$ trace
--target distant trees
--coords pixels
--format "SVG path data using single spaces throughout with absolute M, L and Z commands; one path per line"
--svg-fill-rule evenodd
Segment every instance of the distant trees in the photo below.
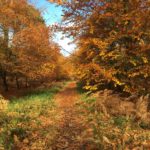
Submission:
M 8 79 L 16 83 L 16 87 L 20 89 L 20 78 L 24 83 L 27 87 L 30 81 L 42 80 L 46 78 L 51 78 L 51 80 L 55 80 L 57 78 L 54 72 L 55 72 L 59 65 L 58 61 L 59 57 L 62 57 L 59 46 L 55 44 L 52 40 L 52 31 L 50 27 L 46 27 L 45 23 L 39 11 L 29 4 L 28 4 L 27 0 L 13 0 L 9 1 L 5 0 L 1 0 L 0 3 L 0 77 L 2 81 L 4 89 L 7 91 L 8 89 Z
M 77 67 L 77 72 L 79 80 L 82 82 L 84 88 L 91 90 L 97 90 L 103 87 L 110 86 L 108 87 L 129 93 L 136 93 L 143 94 L 149 92 L 150 80 L 150 21 L 149 23 L 150 15 L 150 2 L 147 0 L 103 0 L 73 0 L 71 1 L 62 1 L 61 5 L 64 9 L 63 31 L 69 36 L 73 36 L 78 46 L 78 51 L 75 53 L 81 58 L 74 61 Z

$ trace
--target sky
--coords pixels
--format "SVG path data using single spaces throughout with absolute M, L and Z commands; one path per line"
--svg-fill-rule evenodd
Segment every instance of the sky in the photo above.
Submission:
M 63 15 L 62 8 L 59 6 L 54 5 L 56 4 L 52 4 L 48 2 L 45 0 L 29 0 L 36 8 L 40 9 L 40 10 L 42 13 L 42 15 L 47 25 L 47 26 L 55 24 L 60 23 L 62 19 L 62 13 Z M 60 32 L 55 34 L 54 41 L 58 43 L 62 48 L 62 50 L 61 51 L 64 56 L 69 56 L 69 54 L 70 53 L 75 49 L 75 45 L 73 44 L 68 44 L 72 41 L 71 40 L 70 38 L 63 38 L 62 40 L 62 32 L 61 34 Z M 68 53 L 66 51 L 70 52 L 69 53 Z M 64 49 L 66 50 L 63 50 Z

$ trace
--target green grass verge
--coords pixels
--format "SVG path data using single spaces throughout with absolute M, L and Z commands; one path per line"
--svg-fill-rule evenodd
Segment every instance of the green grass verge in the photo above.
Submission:
M 0 148 L 3 149 L 10 150 L 27 148 L 31 149 L 35 149 L 41 147 L 41 149 L 49 148 L 47 147 L 51 144 L 50 142 L 55 134 L 54 132 L 55 132 L 56 125 L 53 124 L 57 122 L 57 117 L 55 113 L 55 104 L 53 99 L 55 94 L 59 91 L 60 91 L 62 87 L 61 86 L 57 86 L 55 87 L 50 88 L 52 89 L 35 90 L 28 93 L 23 97 L 16 99 L 18 98 L 13 98 L 11 102 L 8 105 L 8 109 L 0 114 Z

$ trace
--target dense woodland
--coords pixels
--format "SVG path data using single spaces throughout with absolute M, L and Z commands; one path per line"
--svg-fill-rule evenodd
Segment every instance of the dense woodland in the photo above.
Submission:
M 61 23 L 53 26 L 47 26 L 45 21 L 42 16 L 41 12 L 32 5 L 26 0 L 0 0 L 0 95 L 0 149 L 5 150 L 23 150 L 27 149 L 36 150 L 126 150 L 150 150 L 150 48 L 150 0 L 46 0 L 51 4 L 55 4 L 61 7 L 63 11 L 63 18 Z M 65 57 L 61 53 L 62 48 L 53 40 L 55 32 L 63 32 L 64 36 L 74 40 L 72 42 L 76 44 L 76 49 L 69 57 Z M 25 94 L 16 99 L 17 94 L 21 90 Z M 15 91 L 13 97 L 6 96 L 13 90 Z M 9 97 L 9 101 L 4 97 Z
M 47 27 L 41 15 L 40 11 L 36 9 L 25 0 L 17 0 L 11 1 L 1 0 L 0 3 L 0 71 L 1 83 L 4 90 L 7 91 L 9 90 L 9 87 L 15 86 L 16 88 L 27 87 L 34 84 L 40 83 L 40 84 L 46 80 L 54 81 L 61 78 L 67 78 L 65 67 L 62 66 L 62 63 L 65 59 L 60 52 L 60 46 L 52 40 L 53 31 L 51 27 Z
M 80 1 L 76 0 L 69 3 L 67 2 L 62 3 L 64 10 L 64 19 L 62 25 L 64 33 L 74 37 L 78 47 L 75 53 L 79 59 L 75 58 L 74 61 L 79 79 L 82 85 L 85 89 L 94 91 L 102 88 L 106 86 L 111 89 L 122 91 L 132 94 L 144 94 L 149 93 L 150 75 L 149 63 L 150 57 L 150 52 L 149 54 L 150 46 L 150 21 L 149 23 L 150 15 L 150 10 L 149 12 L 150 2 L 147 0 L 99 0 L 91 1 L 93 0 Z
M 149 34 L 150 30 L 149 17 L 149 0 L 142 1 L 138 0 L 132 1 L 89 1 L 80 2 L 76 1 L 66 2 L 67 1 L 58 2 L 64 9 L 64 14 L 62 23 L 60 26 L 56 26 L 56 29 L 64 32 L 66 36 L 72 36 L 77 45 L 77 49 L 72 56 L 72 60 L 76 69 L 75 71 L 83 87 L 88 90 L 94 91 L 103 88 L 108 87 L 108 88 L 126 92 L 128 93 L 145 94 L 149 92 L 149 58 Z M 23 81 L 27 85 L 31 82 L 37 80 L 44 80 L 44 78 L 49 78 L 54 81 L 59 76 L 66 74 L 62 70 L 61 62 L 64 58 L 60 53 L 60 46 L 54 42 L 52 38 L 54 30 L 50 27 L 46 27 L 45 23 L 39 11 L 29 4 L 25 0 L 17 1 L 11 1 L 1 0 L 1 18 L 0 16 L 1 22 L 1 35 L 0 39 L 1 47 L 1 62 L 0 66 L 1 70 L 1 77 L 5 90 L 8 91 L 9 82 L 16 82 L 16 86 L 18 89 L 20 85 L 19 80 Z

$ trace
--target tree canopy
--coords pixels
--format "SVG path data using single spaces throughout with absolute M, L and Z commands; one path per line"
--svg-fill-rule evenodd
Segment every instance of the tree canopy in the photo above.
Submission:
M 57 79 L 58 74 L 56 74 L 58 67 L 60 70 L 59 76 L 61 76 L 61 65 L 58 61 L 62 56 L 60 52 L 60 48 L 53 40 L 52 36 L 53 32 L 51 27 L 47 27 L 41 15 L 40 11 L 28 3 L 27 0 L 14 0 L 10 1 L 2 0 L 0 3 L 0 60 L 0 75 L 3 81 L 4 90 L 8 90 L 8 80 L 11 78 L 16 81 L 16 85 L 19 89 L 19 82 L 20 78 L 24 78 L 24 82 L 26 85 L 29 84 L 29 81 L 38 80 L 42 80 L 46 78 L 53 80 Z
M 150 13 L 150 2 L 147 0 L 118 0 L 84 0 L 82 1 L 76 0 L 68 1 L 58 1 L 54 1 L 59 4 L 64 8 L 64 12 L 63 21 L 61 27 L 65 34 L 73 37 L 78 47 L 76 53 L 81 59 L 76 59 L 75 63 L 79 80 L 82 82 L 84 88 L 88 90 L 97 90 L 103 87 L 107 86 L 111 88 L 129 93 L 144 93 L 148 92 L 149 88 L 148 87 L 150 83 L 149 81 L 150 75 L 149 69 L 150 63 L 149 65 L 150 57 L 149 53 L 150 47 L 149 43 L 150 41 L 150 25 L 149 21 Z

